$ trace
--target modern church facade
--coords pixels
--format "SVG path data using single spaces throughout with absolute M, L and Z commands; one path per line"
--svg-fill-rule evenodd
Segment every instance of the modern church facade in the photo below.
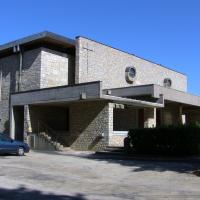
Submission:
M 0 131 L 8 132 L 12 138 L 28 142 L 32 148 L 47 149 L 56 149 L 69 147 L 80 150 L 96 150 L 103 149 L 108 146 L 119 146 L 123 144 L 123 140 L 127 135 L 128 130 L 136 128 L 154 127 L 163 125 L 167 125 L 200 122 L 200 97 L 187 93 L 187 76 L 183 74 L 167 68 L 163 66 L 92 40 L 84 37 L 77 37 L 73 40 L 50 32 L 43 32 L 5 44 L 0 46 Z

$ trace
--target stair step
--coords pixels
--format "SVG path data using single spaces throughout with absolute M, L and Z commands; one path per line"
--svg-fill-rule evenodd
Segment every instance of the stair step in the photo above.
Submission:
M 65 147 L 60 143 L 56 141 L 50 136 L 44 132 L 41 132 L 37 135 L 40 137 L 46 140 L 46 142 L 53 146 L 55 149 L 55 150 L 59 150 L 60 151 L 64 149 Z
M 107 152 L 124 152 L 124 147 L 119 147 L 111 146 L 107 146 L 104 151 Z

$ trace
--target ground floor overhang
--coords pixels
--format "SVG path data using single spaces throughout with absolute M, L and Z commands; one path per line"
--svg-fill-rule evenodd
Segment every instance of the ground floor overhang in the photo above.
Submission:
M 160 90 L 153 85 L 107 90 L 102 90 L 101 81 L 93 82 L 74 85 L 55 87 L 16 93 L 12 94 L 10 100 L 10 129 L 11 137 L 15 138 L 16 134 L 19 139 L 28 138 L 29 133 L 35 133 L 39 134 L 45 131 L 53 131 L 53 135 L 61 137 L 62 141 L 67 143 L 67 146 L 71 146 L 77 149 L 88 150 L 86 149 L 102 148 L 109 145 L 123 144 L 123 140 L 126 136 L 128 130 L 136 128 L 150 128 L 163 125 L 177 125 L 184 122 L 183 115 L 186 115 L 186 123 L 200 121 L 200 112 L 198 104 L 198 96 L 192 104 L 190 97 L 186 98 L 189 94 L 164 88 L 160 88 Z M 178 98 L 178 94 L 185 96 L 185 100 Z
M 153 84 L 149 84 L 151 85 L 144 85 L 134 86 L 122 88 L 105 89 L 103 92 L 105 94 L 109 94 L 113 96 L 130 98 L 134 98 L 138 99 L 139 98 L 150 97 L 153 99 L 159 99 L 162 94 L 164 99 L 167 102 L 171 102 L 185 105 L 186 109 L 193 108 L 200 108 L 200 96 L 193 95 L 186 92 L 180 91 L 174 89 L 168 88 Z
M 163 97 L 159 97 L 158 101 L 154 102 L 136 99 L 123 97 L 104 94 L 101 85 L 101 81 L 96 81 L 98 82 L 92 82 L 73 85 L 65 86 L 54 87 L 50 88 L 46 88 L 15 93 L 11 95 L 11 106 L 29 105 L 48 104 L 53 104 L 51 103 L 58 104 L 64 104 L 73 102 L 90 101 L 107 101 L 111 102 L 130 106 L 141 107 L 152 107 L 159 108 L 164 107 L 164 102 L 162 98 Z

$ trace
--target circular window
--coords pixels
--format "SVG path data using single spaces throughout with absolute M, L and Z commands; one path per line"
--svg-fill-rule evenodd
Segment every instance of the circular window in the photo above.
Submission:
M 135 67 L 127 67 L 125 71 L 125 74 L 127 82 L 132 83 L 134 80 L 136 76 L 136 71 Z
M 170 88 L 172 84 L 172 83 L 171 79 L 167 78 L 165 78 L 164 81 L 164 87 Z

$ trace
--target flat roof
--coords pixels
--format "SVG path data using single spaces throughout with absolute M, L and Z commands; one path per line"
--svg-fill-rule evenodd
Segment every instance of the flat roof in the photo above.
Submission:
M 171 88 L 167 88 L 159 85 L 154 84 L 150 84 L 148 85 L 142 85 L 126 87 L 121 88 L 105 89 L 103 90 L 103 94 L 107 94 L 109 90 L 109 92 L 112 96 L 125 97 L 133 97 L 146 95 L 150 96 L 154 98 L 160 98 L 161 93 L 162 94 L 165 100 L 178 103 L 185 104 L 192 106 L 195 106 L 200 107 L 200 96 L 190 94 L 186 92 L 177 90 Z
M 12 52 L 13 47 L 19 45 L 23 47 L 32 46 L 35 44 L 46 43 L 63 48 L 70 48 L 75 47 L 75 40 L 59 35 L 48 31 L 45 31 L 32 35 L 16 40 L 2 45 L 0 45 L 0 55 L 7 53 Z

